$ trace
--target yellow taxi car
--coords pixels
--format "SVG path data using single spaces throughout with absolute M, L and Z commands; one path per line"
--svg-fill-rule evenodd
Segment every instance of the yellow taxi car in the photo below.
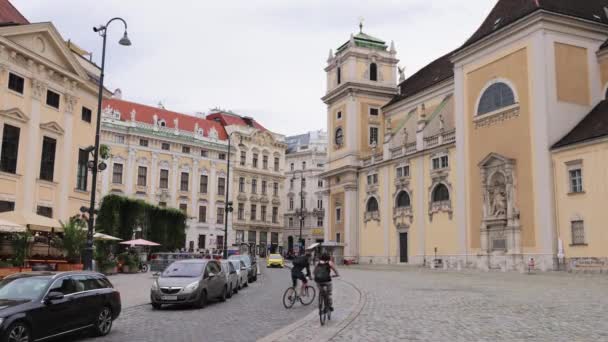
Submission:
M 270 254 L 267 259 L 267 267 L 275 267 L 275 266 L 283 268 L 284 266 L 284 261 L 283 257 L 279 254 Z

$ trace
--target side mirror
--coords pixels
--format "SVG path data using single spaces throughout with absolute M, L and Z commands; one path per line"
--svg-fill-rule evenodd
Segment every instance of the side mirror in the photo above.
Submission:
M 45 303 L 47 304 L 51 304 L 52 302 L 52 301 L 64 299 L 64 294 L 60 292 L 53 291 L 53 292 L 48 293 L 44 300 Z
M 211 272 L 208 274 L 209 278 L 212 278 L 216 276 L 216 274 Z

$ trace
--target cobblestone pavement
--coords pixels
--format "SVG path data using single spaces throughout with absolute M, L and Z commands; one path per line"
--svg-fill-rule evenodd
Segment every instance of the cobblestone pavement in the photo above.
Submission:
M 227 341 L 254 341 L 296 321 L 310 313 L 314 306 L 304 307 L 298 304 L 288 311 L 284 308 L 282 302 L 283 291 L 291 284 L 289 269 L 266 269 L 262 267 L 263 276 L 224 303 L 217 302 L 211 303 L 204 309 L 193 309 L 185 307 L 171 307 L 158 311 L 153 309 L 148 305 L 138 305 L 144 294 L 147 298 L 151 280 L 147 281 L 144 276 L 137 276 L 131 279 L 114 277 L 112 280 L 120 291 L 124 303 L 126 298 L 126 291 L 141 292 L 133 295 L 136 300 L 129 300 L 131 308 L 125 308 L 120 316 L 115 322 L 111 334 L 103 338 L 91 338 L 90 341 L 101 342 L 160 342 L 169 341 L 173 342 L 210 341 L 216 342 Z M 133 286 L 120 286 L 121 282 L 128 284 L 130 279 Z M 83 338 L 74 338 L 78 342 L 90 340 Z M 145 302 L 150 302 L 146 297 Z
M 363 267 L 341 268 L 342 278 L 357 285 L 360 290 L 365 293 L 366 300 L 362 312 L 331 341 L 608 341 L 608 321 L 606 317 L 608 306 L 608 275 L 577 275 L 562 273 L 527 274 L 495 272 L 491 273 L 435 271 L 409 267 Z

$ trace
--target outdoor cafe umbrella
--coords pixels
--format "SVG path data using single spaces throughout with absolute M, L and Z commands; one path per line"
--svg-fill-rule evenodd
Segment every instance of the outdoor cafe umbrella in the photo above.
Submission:
M 22 233 L 26 231 L 26 227 L 22 225 L 3 219 L 0 219 L 0 232 L 9 233 Z
M 134 240 L 125 241 L 118 243 L 120 244 L 134 246 L 160 246 L 160 244 L 146 240 L 142 239 L 136 239 Z
M 95 233 L 93 237 L 95 240 L 102 241 L 120 241 L 123 239 L 109 235 L 101 233 Z

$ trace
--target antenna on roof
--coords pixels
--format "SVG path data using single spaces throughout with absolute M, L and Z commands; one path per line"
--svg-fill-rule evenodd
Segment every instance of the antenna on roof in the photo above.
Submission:
M 360 33 L 364 33 L 362 32 L 364 19 L 361 15 L 361 17 L 359 17 L 359 23 Z

